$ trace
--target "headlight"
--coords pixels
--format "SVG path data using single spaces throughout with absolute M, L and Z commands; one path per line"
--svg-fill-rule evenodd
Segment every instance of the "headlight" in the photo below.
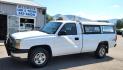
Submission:
M 19 39 L 14 40 L 16 41 L 15 47 L 18 49 L 20 49 L 20 41 L 22 40 Z
M 16 39 L 16 43 L 20 43 L 21 40 L 20 39 Z

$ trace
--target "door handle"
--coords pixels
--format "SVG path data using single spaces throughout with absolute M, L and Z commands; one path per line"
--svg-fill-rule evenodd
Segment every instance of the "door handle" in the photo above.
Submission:
M 79 38 L 77 37 L 75 37 L 75 40 L 79 40 Z

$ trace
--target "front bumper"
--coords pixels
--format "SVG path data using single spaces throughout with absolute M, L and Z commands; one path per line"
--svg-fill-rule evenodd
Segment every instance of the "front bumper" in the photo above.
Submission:
M 15 53 L 11 52 L 11 56 L 14 57 L 20 58 L 23 59 L 28 58 L 28 53 Z
M 23 58 L 27 58 L 28 56 L 28 49 L 20 49 L 14 48 L 16 47 L 12 45 L 12 41 L 11 43 L 9 39 L 5 41 L 4 44 L 6 48 L 8 56 L 16 57 Z

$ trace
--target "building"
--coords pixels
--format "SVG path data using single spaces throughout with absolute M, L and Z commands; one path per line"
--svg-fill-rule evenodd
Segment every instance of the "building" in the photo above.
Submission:
M 27 0 L 0 0 L 0 40 L 4 40 L 8 34 L 10 34 L 20 31 L 33 30 L 38 29 L 45 24 L 45 21 L 46 7 L 43 7 L 31 1 Z

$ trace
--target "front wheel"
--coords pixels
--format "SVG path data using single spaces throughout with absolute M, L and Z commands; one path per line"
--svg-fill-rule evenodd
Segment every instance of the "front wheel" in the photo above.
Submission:
M 48 51 L 42 48 L 36 48 L 32 50 L 31 50 L 28 57 L 28 60 L 31 65 L 35 67 L 42 67 L 46 66 L 49 60 L 49 55 Z
M 104 58 L 106 55 L 106 45 L 99 45 L 99 46 L 96 51 L 95 54 L 97 58 Z
M 123 31 L 121 35 L 122 35 L 123 38 Z

